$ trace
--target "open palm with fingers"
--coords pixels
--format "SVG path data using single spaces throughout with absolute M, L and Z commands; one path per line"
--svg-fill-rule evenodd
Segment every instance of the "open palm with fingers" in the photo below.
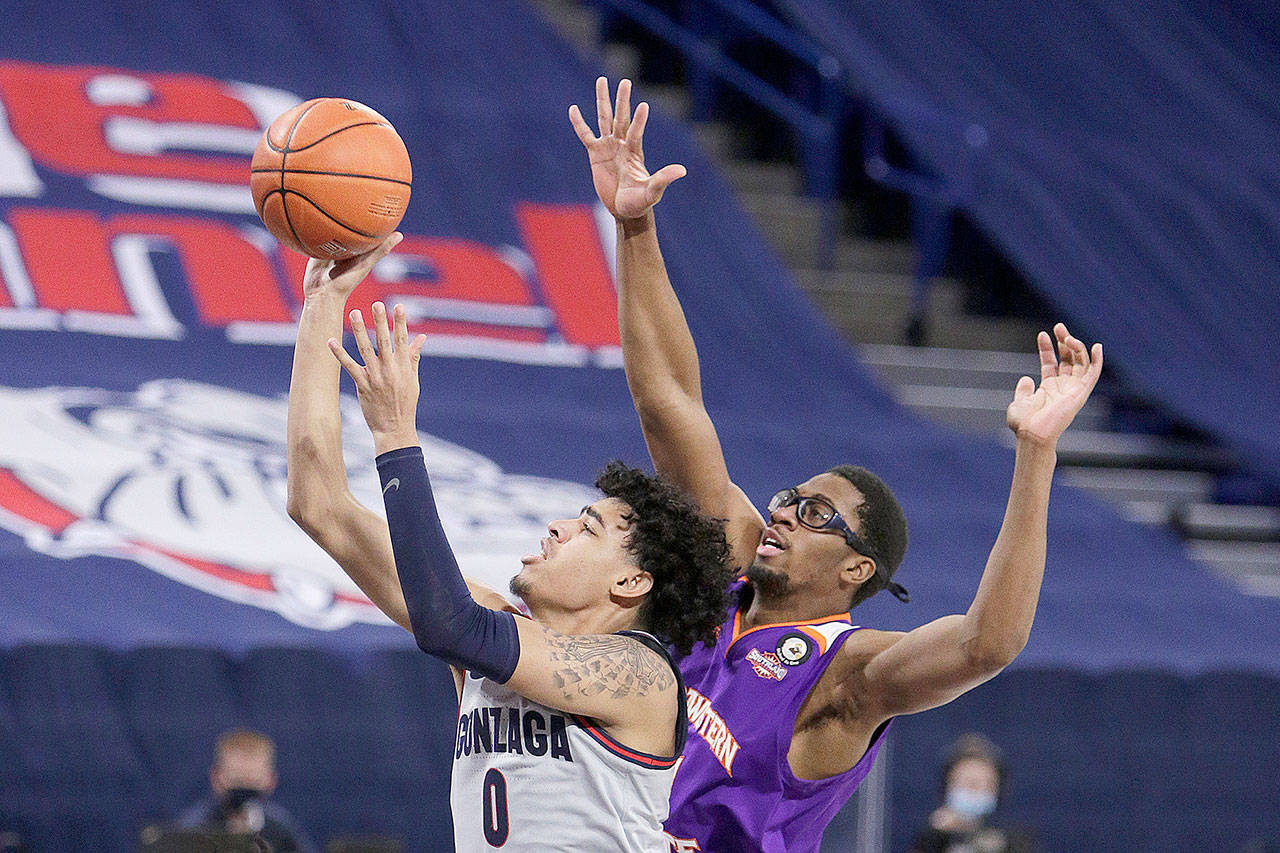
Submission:
M 1006 417 L 1007 425 L 1019 438 L 1053 446 L 1083 406 L 1097 383 L 1103 363 L 1102 344 L 1095 343 L 1091 351 L 1082 341 L 1070 335 L 1063 323 L 1054 326 L 1054 339 L 1047 332 L 1040 332 L 1037 339 L 1041 368 L 1041 380 L 1038 388 L 1030 377 L 1022 377 L 1016 386 L 1014 399 L 1007 409 Z M 1058 352 L 1054 349 L 1055 338 Z
M 352 357 L 335 337 L 328 340 L 329 349 L 354 382 L 362 412 L 373 435 L 377 452 L 417 444 L 416 414 L 419 391 L 418 366 L 426 336 L 421 334 L 409 341 L 404 305 L 395 305 L 393 329 L 389 324 L 384 303 L 375 301 L 372 306 L 376 347 L 371 340 L 359 310 L 353 310 L 349 317 L 358 352 L 363 363 Z
M 569 107 L 570 122 L 588 153 L 594 184 L 598 197 L 615 218 L 630 219 L 639 217 L 660 200 L 667 187 L 687 173 L 684 166 L 677 164 L 668 165 L 651 175 L 645 167 L 642 142 L 649 111 L 646 103 L 639 104 L 632 118 L 630 104 L 631 82 L 625 79 L 619 82 L 616 104 L 610 104 L 607 78 L 601 77 L 596 80 L 597 114 L 600 137 L 596 136 L 584 119 L 577 105 Z

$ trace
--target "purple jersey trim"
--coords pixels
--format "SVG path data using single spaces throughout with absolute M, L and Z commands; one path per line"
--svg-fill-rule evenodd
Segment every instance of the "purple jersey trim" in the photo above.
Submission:
M 763 624 L 741 631 L 741 610 L 735 610 L 732 621 L 732 633 L 730 641 L 726 646 L 723 655 L 727 658 L 729 653 L 738 642 L 754 633 L 774 628 L 795 628 L 802 631 L 819 643 L 821 649 L 821 653 L 825 654 L 827 650 L 826 640 L 815 632 L 803 631 L 807 626 L 826 624 L 834 622 L 843 622 L 851 625 L 851 619 L 848 613 L 842 613 L 814 619 Z M 860 626 L 854 626 L 854 630 L 858 630 Z

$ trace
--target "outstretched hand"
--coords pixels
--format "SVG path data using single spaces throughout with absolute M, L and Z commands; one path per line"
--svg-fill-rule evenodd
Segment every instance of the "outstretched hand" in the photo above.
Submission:
M 1070 335 L 1064 324 L 1058 323 L 1054 328 L 1058 353 L 1054 349 L 1054 339 L 1046 332 L 1040 332 L 1037 341 L 1041 365 L 1041 379 L 1038 389 L 1031 377 L 1023 376 L 1016 386 L 1014 398 L 1006 413 L 1007 425 L 1019 438 L 1052 447 L 1083 406 L 1097 383 L 1103 363 L 1102 344 L 1095 343 L 1090 351 L 1083 342 Z
M 659 201 L 669 184 L 688 174 L 686 168 L 678 164 L 668 165 L 651 175 L 645 167 L 642 146 L 643 134 L 649 111 L 647 103 L 640 103 L 632 117 L 630 104 L 631 82 L 625 78 L 618 84 L 616 105 L 611 106 L 607 78 L 601 77 L 596 80 L 597 114 L 600 137 L 596 136 L 584 119 L 578 107 L 574 105 L 568 109 L 572 126 L 588 152 L 594 186 L 601 201 L 616 219 L 633 219 L 642 216 Z
M 327 340 L 330 350 L 354 381 L 362 411 L 374 438 L 376 452 L 380 454 L 397 448 L 417 445 L 416 412 L 419 393 L 418 366 L 426 335 L 418 335 L 411 343 L 408 338 L 405 307 L 397 304 L 394 310 L 394 338 L 388 325 L 385 307 L 380 301 L 372 304 L 377 348 L 371 342 L 359 310 L 351 311 L 349 317 L 356 345 L 364 364 L 357 362 L 334 337 Z
M 323 294 L 333 294 L 344 300 L 369 273 L 377 263 L 389 254 L 403 239 L 403 235 L 397 231 L 388 236 L 377 246 L 366 253 L 339 261 L 312 258 L 308 261 L 303 283 L 304 300 Z

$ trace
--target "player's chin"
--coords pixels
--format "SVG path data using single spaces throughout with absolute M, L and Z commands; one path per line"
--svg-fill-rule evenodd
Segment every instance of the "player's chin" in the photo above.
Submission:
M 767 567 L 758 559 L 747 568 L 744 574 L 760 595 L 771 598 L 780 597 L 790 592 L 791 588 L 790 576 L 784 571 L 774 568 Z
M 523 569 L 512 578 L 509 583 L 509 591 L 527 603 L 529 597 L 533 590 L 533 585 L 531 581 L 527 576 L 527 567 Z

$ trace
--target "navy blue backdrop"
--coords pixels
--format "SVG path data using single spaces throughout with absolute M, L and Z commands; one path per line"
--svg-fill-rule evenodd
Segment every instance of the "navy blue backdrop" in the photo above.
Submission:
M 252 723 L 281 740 L 282 798 L 319 836 L 384 827 L 429 850 L 447 822 L 445 759 L 455 711 L 443 673 L 379 616 L 283 516 L 283 421 L 300 266 L 257 226 L 245 184 L 249 152 L 265 124 L 297 98 L 338 94 L 368 103 L 392 120 L 406 141 L 416 170 L 403 248 L 355 300 L 403 296 L 430 335 L 419 421 L 451 535 L 469 572 L 500 578 L 562 505 L 575 510 L 596 469 L 610 456 L 643 463 L 646 454 L 619 368 L 608 278 L 609 227 L 598 228 L 584 155 L 565 118 L 569 102 L 590 106 L 596 69 L 582 62 L 524 4 L 480 2 L 210 3 L 198 9 L 116 1 L 67 19 L 34 15 L 0 32 L 0 275 L 0 339 L 10 356 L 0 369 L 0 646 L 7 648 L 0 688 L 0 816 L 51 849 L 123 849 L 140 821 L 168 813 L 200 792 L 213 734 L 232 723 Z M 1012 461 L 1007 450 L 925 425 L 898 409 L 799 293 L 685 129 L 656 114 L 647 147 L 653 163 L 684 162 L 691 173 L 669 192 L 658 213 L 668 262 L 701 350 L 707 399 L 736 479 L 757 500 L 840 460 L 876 468 L 900 495 L 912 525 L 912 545 L 900 574 L 914 602 L 872 601 L 858 611 L 861 623 L 902 629 L 967 607 L 1000 521 Z M 1088 497 L 1062 488 L 1053 495 L 1048 574 L 1036 627 L 1019 667 L 1097 673 L 1148 667 L 1186 675 L 1233 669 L 1274 677 L 1280 668 L 1280 604 L 1245 597 L 1191 563 L 1168 535 L 1127 525 Z M 346 439 L 353 489 L 377 505 L 369 443 L 349 406 Z M 1077 816 L 1048 796 L 1037 803 L 1045 827 L 1067 828 Z M 1236 770 L 1256 780 L 1268 753 L 1255 748 Z M 1164 710 L 1131 706 L 1125 725 Z M 1036 720 L 1038 693 L 1022 700 Z
M 869 1 L 783 0 L 789 15 L 844 62 L 870 102 L 892 123 L 921 164 L 948 179 L 966 213 L 1058 308 L 1107 340 L 1108 359 L 1141 392 L 1234 447 L 1245 466 L 1280 488 L 1280 397 L 1264 390 L 1280 385 L 1280 362 L 1268 355 L 1280 334 L 1280 217 L 1280 110 L 1273 95 L 1280 83 L 1280 45 L 1274 7 L 1263 4 L 1105 2 L 1025 3 L 997 0 L 963 3 L 935 0 L 905 5 Z

